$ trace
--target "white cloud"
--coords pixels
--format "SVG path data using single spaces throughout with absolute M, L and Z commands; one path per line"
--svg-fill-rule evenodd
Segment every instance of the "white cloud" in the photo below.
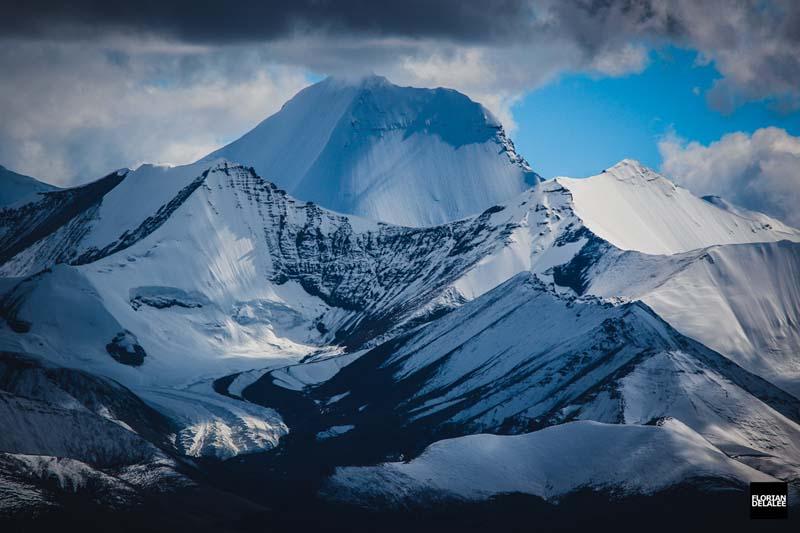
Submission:
M 127 16 L 99 28 L 92 41 L 76 38 L 77 33 L 19 31 L 0 41 L 0 117 L 0 162 L 14 169 L 63 184 L 92 179 L 109 170 L 143 161 L 185 163 L 250 129 L 308 82 L 308 73 L 340 75 L 381 74 L 401 85 L 452 87 L 486 105 L 512 131 L 515 126 L 512 108 L 525 94 L 567 73 L 583 72 L 596 76 L 620 76 L 644 70 L 651 50 L 669 44 L 698 50 L 699 60 L 713 63 L 723 76 L 706 95 L 717 109 L 729 110 L 748 100 L 768 98 L 787 109 L 800 107 L 800 8 L 790 0 L 773 0 L 767 3 L 687 0 L 600 2 L 581 0 L 536 0 L 510 3 L 515 9 L 469 7 L 468 3 L 432 3 L 448 14 L 458 5 L 462 16 L 428 20 L 424 25 L 410 15 L 397 24 L 397 12 L 388 10 L 386 19 L 363 17 L 358 3 L 339 6 L 354 25 L 302 24 L 267 28 L 255 23 L 221 35 L 217 19 L 197 11 L 199 27 L 188 23 L 183 11 L 177 19 L 154 17 L 168 26 L 144 24 L 146 17 L 133 24 Z M 142 27 L 161 34 L 142 34 Z M 316 9 L 307 12 L 313 22 Z
M 661 169 L 663 173 L 699 195 L 718 195 L 738 205 L 774 216 L 796 227 L 800 227 L 800 138 L 793 136 L 782 129 L 770 127 L 757 130 L 751 135 L 740 132 L 728 134 L 706 146 L 696 142 L 687 142 L 673 135 L 660 140 L 659 147 L 663 160 Z
M 144 161 L 177 164 L 191 162 L 240 135 L 277 110 L 290 97 L 309 82 L 305 69 L 266 63 L 244 51 L 192 47 L 135 41 L 96 44 L 83 42 L 59 43 L 14 41 L 0 47 L 0 67 L 15 74 L 0 84 L 3 119 L 0 123 L 0 161 L 10 168 L 63 186 L 87 181 L 124 166 L 133 166 Z
M 376 72 L 399 84 L 425 87 L 450 86 L 487 106 L 512 133 L 515 125 L 511 108 L 528 90 L 545 84 L 566 70 L 587 70 L 608 75 L 619 75 L 642 68 L 644 49 L 621 44 L 593 55 L 569 39 L 542 39 L 533 50 L 528 43 L 469 45 L 429 39 L 377 38 L 371 39 L 302 34 L 266 43 L 205 46 L 166 41 L 153 36 L 117 35 L 95 41 L 0 40 L 0 72 L 12 72 L 0 86 L 0 162 L 12 169 L 62 185 L 85 182 L 118 168 L 148 162 L 178 164 L 191 162 L 240 135 L 271 114 L 308 82 L 310 72 L 343 76 Z
M 600 52 L 593 60 L 590 67 L 599 74 L 610 76 L 621 76 L 632 73 L 638 73 L 643 71 L 648 63 L 648 51 L 643 45 L 628 43 L 620 48 Z

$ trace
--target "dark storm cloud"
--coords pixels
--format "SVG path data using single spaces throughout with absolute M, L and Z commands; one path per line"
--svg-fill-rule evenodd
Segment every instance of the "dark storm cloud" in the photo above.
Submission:
M 17 38 L 82 39 L 117 33 L 156 36 L 191 44 L 218 45 L 279 42 L 311 36 L 335 39 L 379 39 L 434 40 L 444 45 L 508 47 L 527 44 L 531 56 L 540 58 L 539 49 L 557 41 L 580 51 L 585 65 L 596 66 L 593 59 L 612 55 L 627 46 L 674 44 L 695 49 L 714 62 L 724 77 L 708 94 L 710 104 L 726 112 L 749 100 L 777 96 L 776 106 L 791 110 L 800 106 L 800 3 L 796 0 L 483 0 L 414 0 L 392 1 L 358 0 L 251 0 L 247 1 L 145 0 L 126 2 L 91 0 L 35 0 L 7 5 L 0 20 L 0 35 Z M 307 66 L 327 65 L 350 61 L 357 70 L 362 66 L 361 57 L 391 55 L 391 43 L 374 53 L 338 42 L 320 45 L 314 57 L 300 57 Z M 297 54 L 284 47 L 291 60 L 297 59 Z M 394 44 L 408 49 L 408 41 Z
M 9 5 L 0 21 L 0 31 L 8 35 L 26 36 L 55 34 L 64 37 L 84 36 L 86 31 L 127 31 L 159 33 L 191 42 L 214 43 L 268 40 L 284 37 L 296 31 L 322 31 L 335 34 L 350 32 L 384 36 L 429 37 L 462 40 L 489 40 L 509 37 L 523 30 L 530 15 L 530 3 L 524 0 L 489 0 L 478 2 L 458 0 L 409 0 L 389 2 L 371 0 L 283 0 L 249 1 L 141 0 L 134 2 L 79 0 L 68 2 L 54 0 L 34 1 Z

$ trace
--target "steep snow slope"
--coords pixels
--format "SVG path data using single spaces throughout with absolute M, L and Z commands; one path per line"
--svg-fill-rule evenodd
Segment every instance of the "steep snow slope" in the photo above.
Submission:
M 718 244 L 774 241 L 784 239 L 800 241 L 800 230 L 788 227 L 763 215 L 754 216 L 745 212 L 722 209 L 693 195 L 687 190 L 676 186 L 668 180 L 633 160 L 624 160 L 599 175 L 584 179 L 556 178 L 557 182 L 567 188 L 573 196 L 575 212 L 589 229 L 599 237 L 624 250 L 635 250 L 651 254 L 673 254 Z
M 719 356 L 703 361 L 683 351 L 661 352 L 627 368 L 574 403 L 563 408 L 561 415 L 553 420 L 587 419 L 613 423 L 649 424 L 667 417 L 679 419 L 727 455 L 771 475 L 788 480 L 796 479 L 800 469 L 800 429 L 796 402 L 785 397 L 777 403 L 769 399 L 767 395 L 781 396 L 762 381 L 742 372 Z M 774 408 L 753 397 L 754 393 L 773 404 Z
M 169 215 L 171 209 L 170 202 L 178 203 L 180 199 L 191 193 L 198 184 L 198 178 L 210 165 L 196 164 L 172 167 L 145 164 L 133 171 L 128 172 L 123 180 L 104 196 L 92 221 L 91 230 L 83 242 L 84 248 L 104 250 L 111 243 L 124 241 L 124 236 L 141 227 L 144 222 Z
M 517 154 L 498 121 L 485 108 L 453 90 L 398 87 L 379 77 L 369 77 L 357 83 L 329 78 L 301 91 L 279 111 L 238 140 L 208 156 L 207 160 L 223 158 L 254 167 L 258 173 L 300 199 L 312 201 L 336 211 L 407 226 L 425 226 L 447 222 L 478 213 L 495 204 L 506 201 L 539 180 L 524 160 Z
M 201 183 L 208 165 L 189 165 L 178 167 L 144 165 L 133 171 L 123 169 L 90 184 L 49 194 L 43 201 L 26 205 L 19 209 L 4 211 L 0 223 L 6 227 L 6 232 L 0 240 L 0 258 L 5 264 L 1 272 L 4 276 L 31 274 L 59 262 L 87 263 L 125 248 L 148 234 L 161 225 Z
M 642 300 L 678 330 L 727 356 L 741 366 L 761 376 L 800 397 L 800 257 L 800 243 L 783 242 L 717 246 L 667 257 L 609 250 L 593 258 L 578 255 L 574 261 L 582 267 L 583 291 L 602 296 L 615 296 Z M 572 265 L 568 264 L 563 269 L 568 271 Z
M 0 165 L 0 209 L 12 206 L 16 206 L 39 199 L 42 193 L 51 192 L 57 190 L 57 187 L 39 181 L 34 178 L 14 172 Z
M 737 206 L 718 196 L 711 195 L 702 197 L 703 200 L 742 218 L 754 221 L 764 226 L 769 227 L 784 233 L 794 233 L 797 229 L 789 226 L 780 221 L 762 213 L 750 210 Z
M 322 491 L 332 499 L 368 504 L 399 505 L 444 497 L 470 499 L 486 499 L 498 494 L 528 493 L 553 501 L 570 492 L 585 488 L 609 490 L 618 494 L 651 493 L 679 483 L 700 478 L 717 478 L 719 484 L 745 485 L 751 481 L 773 481 L 771 477 L 732 460 L 679 421 L 669 420 L 658 426 L 614 425 L 591 422 L 575 422 L 516 436 L 478 434 L 438 442 L 427 448 L 421 456 L 404 463 L 387 463 L 376 466 L 338 468 Z

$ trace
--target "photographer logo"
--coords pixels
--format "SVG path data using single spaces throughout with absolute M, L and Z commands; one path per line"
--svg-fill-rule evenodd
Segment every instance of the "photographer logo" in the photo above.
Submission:
M 750 515 L 752 519 L 786 519 L 788 516 L 788 484 L 784 482 L 754 482 L 750 484 Z

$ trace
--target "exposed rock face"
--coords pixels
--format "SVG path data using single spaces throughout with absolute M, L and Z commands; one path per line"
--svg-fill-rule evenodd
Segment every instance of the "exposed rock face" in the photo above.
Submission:
M 138 366 L 142 365 L 146 356 L 146 351 L 139 345 L 137 337 L 129 331 L 123 330 L 114 336 L 110 343 L 106 345 L 106 350 L 114 359 L 123 364 L 134 366 Z

